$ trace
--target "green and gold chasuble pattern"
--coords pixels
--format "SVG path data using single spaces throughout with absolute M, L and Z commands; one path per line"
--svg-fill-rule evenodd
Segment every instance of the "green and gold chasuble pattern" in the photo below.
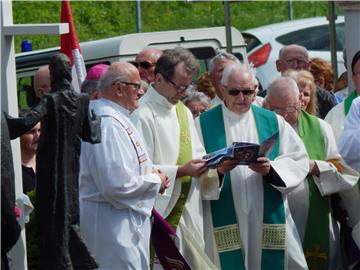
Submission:
M 213 224 L 216 243 L 222 269 L 245 269 L 244 259 L 245 255 L 242 247 L 240 233 L 233 200 L 231 184 L 230 173 L 225 173 L 224 181 L 219 200 L 211 202 L 211 207 Z M 285 265 L 285 241 L 286 237 L 285 220 L 285 211 L 281 194 L 264 180 L 263 184 L 264 192 L 263 238 L 263 243 L 261 269 L 284 269 Z M 227 146 L 225 129 L 221 104 L 206 112 L 200 115 L 200 121 L 204 142 L 205 150 L 209 153 L 220 149 Z M 260 143 L 278 131 L 278 122 L 274 113 L 252 105 L 252 111 L 254 115 Z M 277 157 L 279 149 L 279 141 L 278 139 L 273 150 L 270 154 L 269 159 L 273 160 Z

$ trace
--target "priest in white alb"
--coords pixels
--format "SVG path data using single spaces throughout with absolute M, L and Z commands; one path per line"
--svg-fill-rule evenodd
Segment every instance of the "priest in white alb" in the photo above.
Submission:
M 149 260 L 150 256 L 149 251 L 151 224 L 150 215 L 158 193 L 163 191 L 169 183 L 168 178 L 158 170 L 154 170 L 145 147 L 137 131 L 129 119 L 130 113 L 138 107 L 138 100 L 144 94 L 140 88 L 140 76 L 133 64 L 118 62 L 111 65 L 100 81 L 100 87 L 102 98 L 91 103 L 91 108 L 101 119 L 101 143 L 94 145 L 83 142 L 80 161 L 80 229 L 86 244 L 99 265 L 100 269 L 149 269 L 150 265 Z
M 357 97 L 353 102 L 348 115 L 345 120 L 345 126 L 344 131 L 341 136 L 339 140 L 339 146 L 340 152 L 347 163 L 356 171 L 360 172 L 360 97 Z M 354 240 L 357 244 L 360 250 L 360 212 L 359 208 L 360 202 L 360 181 L 358 181 L 358 184 L 352 189 L 346 192 L 341 193 L 342 198 L 345 202 L 345 205 L 349 214 L 349 224 L 353 227 L 352 234 Z M 360 77 L 360 72 L 358 76 Z
M 204 252 L 204 231 L 202 200 L 204 196 L 217 198 L 219 191 L 219 178 L 216 170 L 207 170 L 204 161 L 200 158 L 206 154 L 195 129 L 193 117 L 190 111 L 180 100 L 191 86 L 192 78 L 199 68 L 199 64 L 195 57 L 187 50 L 179 47 L 173 50 L 165 50 L 155 66 L 155 81 L 150 85 L 146 94 L 141 100 L 139 109 L 134 120 L 144 140 L 151 159 L 156 165 L 169 176 L 171 184 L 164 194 L 158 197 L 155 207 L 175 230 L 179 239 L 179 250 L 193 269 L 210 269 L 215 268 Z M 155 259 L 155 269 L 159 266 Z

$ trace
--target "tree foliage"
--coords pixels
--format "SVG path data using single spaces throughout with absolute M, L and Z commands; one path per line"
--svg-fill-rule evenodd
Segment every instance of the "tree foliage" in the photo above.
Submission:
M 224 26 L 224 10 L 222 1 L 201 1 L 197 2 L 177 1 L 141 1 L 142 32 L 147 32 L 194 28 Z M 136 1 L 71 1 L 71 5 L 78 36 L 80 42 L 100 39 L 124 34 L 135 33 L 137 29 L 136 22 Z M 231 3 L 231 15 L 232 25 L 241 30 L 277 22 L 288 20 L 288 1 L 236 1 Z M 13 1 L 13 8 L 14 23 L 55 23 L 60 22 L 61 1 Z M 319 16 L 326 16 L 328 3 L 324 1 L 293 1 L 293 13 L 295 19 L 300 18 Z M 20 51 L 21 41 L 25 39 L 31 40 L 34 50 L 57 46 L 59 46 L 59 37 L 46 35 L 30 36 L 23 35 L 15 38 L 17 52 Z

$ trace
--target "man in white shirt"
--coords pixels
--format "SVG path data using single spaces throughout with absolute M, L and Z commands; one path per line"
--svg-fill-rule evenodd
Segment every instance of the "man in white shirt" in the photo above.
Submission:
M 101 144 L 92 145 L 83 142 L 80 161 L 80 229 L 86 243 L 99 265 L 101 269 L 149 269 L 149 243 L 151 227 L 150 215 L 158 192 L 162 192 L 169 184 L 168 178 L 158 170 L 154 170 L 144 145 L 136 129 L 129 119 L 130 113 L 138 107 L 138 102 L 141 95 L 140 78 L 138 71 L 132 64 L 118 62 L 111 65 L 100 81 L 100 87 L 102 98 L 91 103 L 91 109 L 101 117 Z
M 219 180 L 216 170 L 207 170 L 205 163 L 201 158 L 205 153 L 195 128 L 193 117 L 189 109 L 180 101 L 186 94 L 191 84 L 193 75 L 199 70 L 199 64 L 195 57 L 187 50 L 179 47 L 173 50 L 166 50 L 158 61 L 155 70 L 155 82 L 149 86 L 147 94 L 141 99 L 137 123 L 138 129 L 144 140 L 151 160 L 170 177 L 171 184 L 164 194 L 157 199 L 156 208 L 166 219 L 176 231 L 179 238 L 179 250 L 193 269 L 208 269 L 212 267 L 210 262 L 203 251 L 204 245 L 203 226 L 202 196 L 218 196 L 219 188 Z
M 269 157 L 261 157 L 248 166 L 229 163 L 227 169 L 232 169 L 230 173 L 225 175 L 219 199 L 210 202 L 204 206 L 204 213 L 206 252 L 215 264 L 223 269 L 307 269 L 307 265 L 303 254 L 299 237 L 289 210 L 286 194 L 302 182 L 308 171 L 308 158 L 303 144 L 295 132 L 284 119 L 269 111 L 252 105 L 256 95 L 254 76 L 249 67 L 243 64 L 232 64 L 226 66 L 223 72 L 221 83 L 224 89 L 224 102 L 202 114 L 196 120 L 197 129 L 203 140 L 207 152 L 212 152 L 226 146 L 230 146 L 233 142 L 260 143 L 278 132 L 279 136 L 274 148 Z
M 352 79 L 354 84 L 355 90 L 351 91 L 347 97 L 342 102 L 337 105 L 326 115 L 325 120 L 332 126 L 335 136 L 337 143 L 339 142 L 339 138 L 344 129 L 344 124 L 345 118 L 349 111 L 352 103 L 354 99 L 360 95 L 360 50 L 354 56 L 351 63 Z
M 341 153 L 345 161 L 354 169 L 360 173 L 360 96 L 353 100 L 353 101 L 349 112 L 345 119 L 345 124 L 344 131 L 340 137 L 339 142 L 340 153 Z M 358 185 L 348 192 L 344 192 L 341 194 L 348 211 L 349 215 L 349 223 L 353 228 L 352 235 L 360 250 L 360 213 L 359 209 L 360 201 L 360 182 L 358 182 Z

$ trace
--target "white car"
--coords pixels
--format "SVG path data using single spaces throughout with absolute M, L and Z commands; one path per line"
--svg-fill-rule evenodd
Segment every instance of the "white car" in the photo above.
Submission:
M 317 57 L 323 58 L 331 64 L 331 59 L 329 35 L 329 21 L 324 17 L 317 17 L 313 18 L 295 20 L 268 25 L 243 31 L 242 34 L 247 44 L 248 60 L 250 64 L 251 61 L 256 69 L 256 73 L 262 87 L 266 89 L 273 80 L 281 74 L 276 69 L 276 60 L 278 59 L 279 51 L 284 45 L 297 44 L 301 45 L 307 48 L 310 58 Z M 336 42 L 337 50 L 338 76 L 345 70 L 342 53 L 345 45 L 345 35 L 344 16 L 339 16 L 336 21 Z

